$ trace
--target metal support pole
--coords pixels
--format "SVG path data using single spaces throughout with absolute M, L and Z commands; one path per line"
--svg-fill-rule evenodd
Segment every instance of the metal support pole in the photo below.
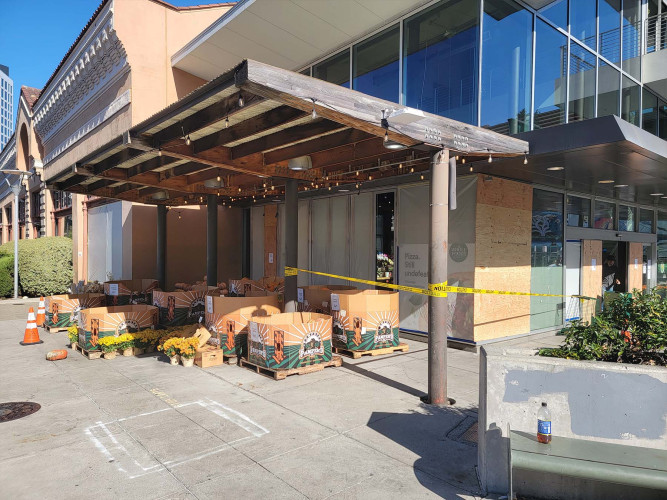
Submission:
M 448 237 L 449 151 L 445 149 L 434 155 L 431 165 L 430 180 L 430 233 L 429 256 L 429 284 L 439 284 L 447 281 Z M 435 405 L 446 405 L 450 403 L 447 397 L 447 331 L 448 303 L 446 297 L 429 297 L 428 318 L 429 331 L 428 360 L 428 392 L 427 403 Z
M 14 195 L 13 220 L 14 242 L 14 299 L 18 298 L 19 266 L 18 264 L 19 256 L 18 248 L 19 232 L 18 214 L 19 206 L 19 198 L 21 187 L 21 183 L 22 177 L 20 177 L 18 182 L 14 185 L 10 186 Z
M 207 286 L 217 286 L 217 238 L 218 216 L 218 210 L 217 195 L 208 194 L 207 197 L 207 278 Z
M 167 207 L 164 205 L 157 205 L 157 253 L 156 257 L 157 277 L 161 290 L 166 290 L 166 254 L 167 232 Z
M 242 277 L 249 277 L 251 272 L 250 265 L 251 265 L 250 258 L 251 260 L 250 249 L 250 209 L 245 207 L 242 211 L 242 240 L 241 244 L 242 262 Z
M 286 180 L 285 196 L 285 236 L 284 240 L 285 248 L 285 260 L 286 266 L 296 268 L 298 264 L 298 182 L 295 178 Z M 285 312 L 297 312 L 297 276 L 285 276 Z

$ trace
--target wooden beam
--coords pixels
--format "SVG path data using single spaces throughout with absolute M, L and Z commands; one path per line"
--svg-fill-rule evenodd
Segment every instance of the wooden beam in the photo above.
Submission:
M 409 110 L 405 106 L 372 97 L 362 93 L 296 73 L 251 60 L 247 60 L 239 66 L 236 76 L 237 86 L 252 93 L 287 104 L 307 112 L 313 108 L 313 98 L 317 113 L 323 117 L 381 137 L 386 133 L 381 124 L 383 110 Z M 446 148 L 466 154 L 485 153 L 500 156 L 518 156 L 528 151 L 528 142 L 519 139 L 424 112 L 423 117 L 409 124 L 393 123 L 389 117 L 389 138 L 407 146 L 424 143 L 440 148 Z
M 146 151 L 129 148 L 125 148 L 120 151 L 97 163 L 92 164 L 88 164 L 88 166 L 92 167 L 95 172 L 99 174 L 116 167 L 121 166 L 125 163 L 146 154 Z
M 313 138 L 339 130 L 346 128 L 345 126 L 329 120 L 318 119 L 313 122 L 288 128 L 272 134 L 258 138 L 231 148 L 231 158 L 236 159 L 253 154 L 296 143 L 304 140 Z
M 237 141 L 291 122 L 303 118 L 307 113 L 289 106 L 281 106 L 247 120 L 204 137 L 193 142 L 192 149 L 195 154 L 205 151 L 214 147 Z
M 211 105 L 196 112 L 163 129 L 149 137 L 154 147 L 158 147 L 163 144 L 213 125 L 233 115 L 241 110 L 264 101 L 262 97 L 255 95 L 250 95 L 244 96 L 244 108 L 238 107 L 238 101 L 240 93 L 236 92 Z
M 309 155 L 368 139 L 375 136 L 373 136 L 361 130 L 348 129 L 321 137 L 306 142 L 302 142 L 294 145 L 264 153 L 264 161 L 267 165 L 276 163 L 300 156 Z

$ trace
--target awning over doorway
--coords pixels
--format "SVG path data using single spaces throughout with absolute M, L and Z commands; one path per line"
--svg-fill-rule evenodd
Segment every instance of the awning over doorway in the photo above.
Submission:
M 508 159 L 486 165 L 481 162 L 474 169 L 480 172 L 571 191 L 618 199 L 629 202 L 667 207 L 667 200 L 658 195 L 667 196 L 667 142 L 616 116 L 607 116 L 523 133 L 517 137 L 530 142 L 530 153 L 528 165 L 523 163 L 523 159 Z
M 431 153 L 437 149 L 448 148 L 472 158 L 523 156 L 529 148 L 526 141 L 409 108 L 303 75 L 251 60 L 247 60 L 129 130 L 115 141 L 97 150 L 58 176 L 50 177 L 46 167 L 46 182 L 55 189 L 137 202 L 163 204 L 200 203 L 205 195 L 216 194 L 225 200 L 283 195 L 279 179 L 294 178 L 304 181 L 303 189 L 335 189 L 351 183 L 428 169 Z M 302 171 L 290 168 L 290 159 L 305 158 Z

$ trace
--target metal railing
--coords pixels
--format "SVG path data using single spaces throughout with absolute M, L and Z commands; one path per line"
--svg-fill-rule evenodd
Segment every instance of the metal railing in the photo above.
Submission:
M 649 17 L 646 21 L 646 53 L 650 53 L 660 50 L 667 49 L 667 12 L 660 13 L 661 14 Z

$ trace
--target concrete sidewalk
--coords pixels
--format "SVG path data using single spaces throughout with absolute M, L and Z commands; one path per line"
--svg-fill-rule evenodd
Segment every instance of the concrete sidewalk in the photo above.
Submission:
M 410 353 L 347 360 L 342 367 L 276 381 L 237 366 L 226 365 L 205 370 L 170 365 L 157 355 L 91 361 L 70 349 L 68 359 L 49 363 L 44 358 L 46 351 L 67 345 L 66 334 L 40 333 L 44 344 L 20 347 L 26 320 L 0 321 L 0 347 L 2 354 L 0 401 L 33 401 L 42 405 L 41 411 L 21 419 L 0 424 L 4 446 L 0 452 L 0 495 L 4 498 L 142 498 L 218 498 L 228 495 L 240 498 L 478 498 L 476 431 L 478 390 L 478 356 L 472 353 L 449 349 L 449 392 L 457 405 L 444 409 L 430 408 L 419 401 L 427 382 L 426 343 L 410 342 Z

